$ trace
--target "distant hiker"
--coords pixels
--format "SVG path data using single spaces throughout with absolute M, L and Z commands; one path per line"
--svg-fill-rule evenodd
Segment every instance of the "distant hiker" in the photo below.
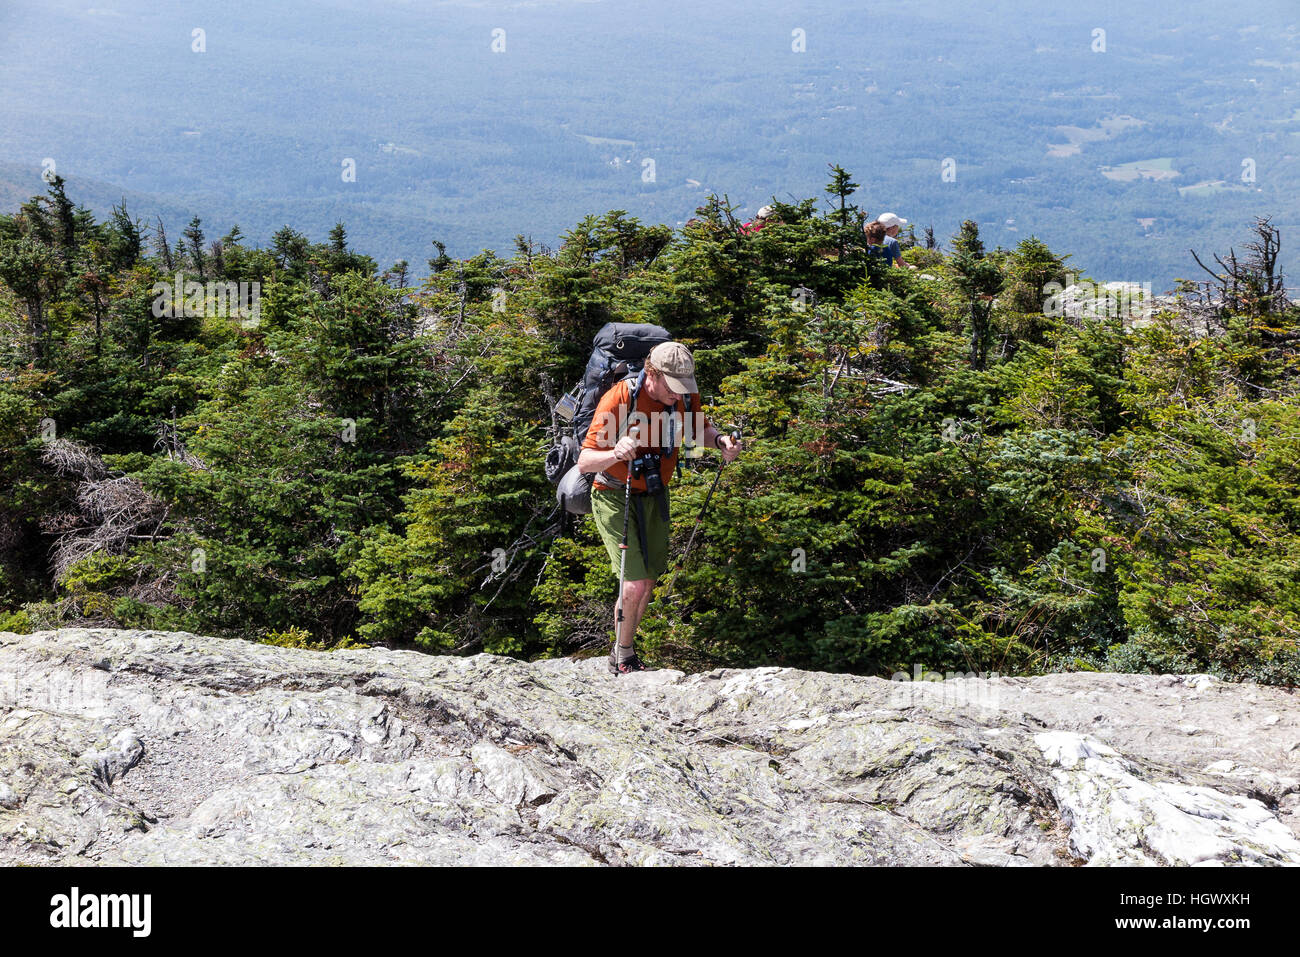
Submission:
M 863 226 L 868 246 L 868 254 L 876 258 L 884 258 L 886 263 L 902 269 L 907 265 L 903 261 L 901 248 L 896 238 L 899 234 L 902 226 L 907 225 L 908 221 L 891 212 L 881 214 L 876 220 Z
M 766 205 L 759 209 L 753 221 L 743 224 L 740 229 L 742 234 L 751 235 L 758 233 L 766 226 L 780 221 L 776 216 L 775 209 L 772 205 Z
M 657 578 L 667 571 L 670 521 L 668 489 L 683 441 L 721 450 L 726 463 L 737 457 L 741 443 L 720 433 L 702 414 L 693 358 L 685 345 L 672 341 L 655 346 L 644 362 L 644 377 L 635 397 L 635 408 L 628 408 L 635 381 L 621 380 L 601 397 L 576 462 L 580 473 L 597 473 L 591 487 L 591 512 L 616 574 L 621 574 L 622 586 L 615 617 L 615 646 L 610 655 L 610 669 L 615 675 L 645 670 L 634 651 L 634 637 Z M 627 483 L 630 462 L 633 478 Z
M 863 229 L 868 255 L 877 258 L 885 258 L 886 252 L 883 245 L 887 237 L 885 227 L 877 221 L 871 221 L 863 224 Z
M 898 216 L 890 211 L 879 215 L 875 221 L 886 227 L 886 232 L 889 237 L 894 238 L 898 236 L 901 230 L 901 227 L 907 225 L 909 221 Z

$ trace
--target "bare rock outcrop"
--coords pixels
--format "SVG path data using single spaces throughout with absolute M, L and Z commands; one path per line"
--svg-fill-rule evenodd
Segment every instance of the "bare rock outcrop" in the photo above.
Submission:
M 600 660 L 524 662 L 486 655 L 459 659 L 377 649 L 315 653 L 177 633 L 68 629 L 23 636 L 0 633 L 0 864 L 669 864 L 674 865 L 889 864 L 1300 864 L 1300 712 L 1293 692 L 1191 676 L 1081 674 L 914 683 L 768 668 L 695 674 L 663 671 L 613 678 Z

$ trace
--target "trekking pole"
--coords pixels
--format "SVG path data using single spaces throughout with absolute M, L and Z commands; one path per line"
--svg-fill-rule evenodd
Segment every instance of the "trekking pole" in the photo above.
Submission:
M 720 463 L 718 471 L 705 499 L 681 557 L 675 567 L 666 592 L 662 600 L 666 602 L 673 592 L 677 576 L 691 550 L 696 536 L 712 496 L 719 482 L 726 463 L 725 457 Z M 741 435 L 739 428 L 734 428 L 729 435 L 733 440 L 739 442 Z
M 621 626 L 624 620 L 623 598 L 625 581 L 630 505 L 630 488 L 632 476 L 632 462 L 629 460 L 625 482 L 625 498 L 622 535 L 620 547 L 620 570 L 618 595 L 616 609 L 615 646 L 621 641 Z M 628 435 L 632 437 L 636 437 L 638 430 L 635 426 L 629 430 Z

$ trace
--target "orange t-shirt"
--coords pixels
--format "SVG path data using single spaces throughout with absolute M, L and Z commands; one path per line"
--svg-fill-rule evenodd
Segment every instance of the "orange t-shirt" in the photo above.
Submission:
M 688 432 L 697 445 L 703 441 L 704 420 L 698 392 L 691 395 L 692 420 L 688 431 L 683 421 L 685 413 L 684 397 L 680 397 L 674 407 L 669 407 L 651 398 L 643 385 L 637 396 L 636 408 L 631 424 L 639 425 L 637 455 L 661 449 L 671 442 L 671 454 L 661 457 L 660 472 L 665 487 L 670 480 L 684 436 Z M 631 380 L 622 380 L 609 389 L 602 397 L 595 411 L 581 448 L 610 451 L 626 430 Z M 627 481 L 628 462 L 619 461 L 604 471 L 612 478 L 622 483 Z M 631 480 L 631 491 L 645 491 L 645 478 L 637 477 Z M 592 487 L 599 489 L 609 489 L 614 487 L 601 482 L 598 472 Z

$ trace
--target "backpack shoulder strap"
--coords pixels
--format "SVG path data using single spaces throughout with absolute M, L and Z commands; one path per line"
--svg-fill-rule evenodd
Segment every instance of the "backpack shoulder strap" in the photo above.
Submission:
M 682 422 L 682 434 L 675 464 L 675 472 L 677 479 L 681 480 L 683 454 L 687 448 L 691 437 L 691 427 L 690 423 L 692 412 L 691 393 L 683 395 L 684 411 Z
M 692 394 L 689 393 L 684 396 L 685 402 L 685 414 L 683 420 L 683 446 L 688 442 L 693 445 L 694 441 L 693 428 L 693 415 L 694 411 L 693 407 Z
M 630 377 L 621 380 L 612 388 L 616 388 L 624 382 L 628 383 L 627 413 L 623 418 L 619 431 L 619 439 L 625 437 L 630 419 L 636 408 L 637 396 L 643 383 L 645 374 L 643 368 L 634 379 Z M 613 477 L 606 471 L 598 472 L 598 478 L 605 484 L 613 488 L 622 489 L 626 483 Z
M 628 390 L 627 413 L 624 417 L 620 433 L 620 438 L 625 437 L 630 420 L 636 409 L 638 395 L 645 379 L 645 372 L 643 367 L 634 380 L 630 378 L 621 381 L 629 382 Z

